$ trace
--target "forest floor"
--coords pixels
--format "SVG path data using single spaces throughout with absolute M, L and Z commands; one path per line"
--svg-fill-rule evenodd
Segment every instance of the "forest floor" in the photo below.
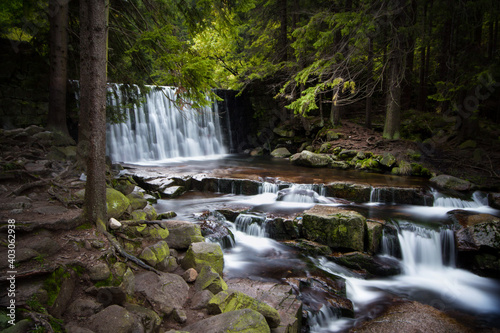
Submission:
M 332 143 L 345 149 L 351 149 L 361 151 L 368 151 L 378 154 L 392 153 L 397 159 L 408 160 L 408 155 L 416 152 L 420 154 L 419 162 L 435 174 L 447 174 L 470 181 L 487 190 L 500 191 L 500 152 L 498 140 L 491 139 L 496 133 L 491 135 L 477 134 L 470 146 L 460 147 L 462 143 L 457 137 L 449 136 L 435 137 L 423 143 L 404 139 L 396 140 L 386 140 L 380 131 L 368 129 L 351 121 L 343 121 L 341 126 L 334 130 L 343 135 Z

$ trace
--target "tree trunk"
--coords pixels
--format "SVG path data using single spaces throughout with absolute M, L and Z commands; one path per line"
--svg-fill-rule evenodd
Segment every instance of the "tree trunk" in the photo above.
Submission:
M 400 139 L 400 123 L 402 84 L 405 74 L 405 69 L 402 62 L 406 52 L 406 37 L 400 28 L 404 26 L 408 21 L 404 11 L 406 4 L 406 0 L 399 0 L 394 3 L 396 6 L 395 15 L 393 21 L 393 36 L 390 47 L 390 52 L 388 61 L 389 69 L 389 73 L 387 95 L 386 116 L 383 134 L 383 137 L 387 139 Z
M 87 179 L 85 188 L 84 209 L 85 218 L 97 225 L 98 229 L 102 231 L 106 231 L 106 165 L 105 161 L 106 143 L 106 39 L 107 33 L 106 14 L 107 8 L 105 0 L 80 0 L 80 106 L 79 129 L 79 153 L 84 159 L 86 163 Z
M 287 61 L 288 56 L 288 52 L 287 21 L 287 0 L 279 0 L 280 24 L 280 38 L 279 43 L 280 51 L 278 52 L 282 52 L 281 57 L 281 61 Z
M 335 126 L 340 125 L 341 121 L 341 110 L 340 106 L 337 105 L 335 101 L 332 102 L 330 117 L 330 121 L 334 127 Z
M 401 58 L 396 57 L 392 57 L 390 61 L 390 73 L 388 94 L 385 124 L 383 133 L 383 137 L 387 139 L 400 139 L 400 123 L 401 101 L 401 90 L 402 92 L 401 83 L 401 72 L 405 70 L 402 69 Z
M 368 74 L 367 85 L 368 89 L 372 89 L 373 83 L 373 39 L 369 37 L 368 50 L 367 72 Z M 372 128 L 372 119 L 371 121 L 373 104 L 372 96 L 373 90 L 368 92 L 366 99 L 365 114 L 365 128 Z
M 49 7 L 50 37 L 50 72 L 49 95 L 49 109 L 47 121 L 47 128 L 51 130 L 56 130 L 69 137 L 69 134 L 66 121 L 66 101 L 67 79 L 68 40 L 68 23 L 69 19 L 68 12 L 68 0 L 49 0 Z

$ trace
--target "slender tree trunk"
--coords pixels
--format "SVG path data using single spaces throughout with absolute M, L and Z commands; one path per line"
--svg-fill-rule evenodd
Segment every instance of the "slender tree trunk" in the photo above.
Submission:
M 425 0 L 423 11 L 423 24 L 422 44 L 420 52 L 419 84 L 419 89 L 417 101 L 417 110 L 421 111 L 425 111 L 426 107 L 427 91 L 427 78 L 428 70 L 427 61 L 427 57 L 430 51 L 428 39 L 429 38 L 428 33 L 431 29 L 428 25 L 429 20 L 427 15 L 429 2 Z M 430 0 L 430 6 L 432 10 L 432 0 Z
M 407 0 L 398 0 L 394 3 L 396 6 L 395 15 L 393 21 L 394 30 L 390 48 L 390 52 L 388 61 L 389 71 L 389 75 L 388 82 L 389 86 L 387 93 L 386 117 L 384 126 L 383 137 L 387 139 L 400 139 L 400 133 L 401 105 L 402 83 L 404 81 L 405 71 L 403 64 L 403 59 L 407 50 L 405 42 L 407 38 L 400 28 L 407 24 L 408 20 L 404 10 L 406 6 Z
M 105 161 L 106 143 L 106 43 L 107 34 L 106 13 L 106 0 L 80 0 L 80 107 L 79 130 L 79 152 L 86 162 L 87 180 L 85 189 L 84 212 L 86 219 L 96 224 L 101 231 L 106 231 L 106 165 Z
M 404 69 L 402 69 L 401 58 L 395 56 L 390 59 L 390 73 L 388 94 L 386 116 L 383 137 L 389 139 L 400 139 L 400 132 L 401 94 L 402 90 L 401 83 L 401 74 Z
M 288 48 L 287 25 L 287 18 L 288 14 L 287 7 L 287 0 L 279 0 L 280 24 L 280 38 L 279 42 L 280 52 L 282 52 L 281 57 L 281 61 L 287 61 L 288 52 Z
M 49 0 L 49 7 L 50 37 L 50 72 L 49 95 L 49 109 L 47 121 L 47 128 L 51 130 L 56 130 L 69 137 L 69 134 L 66 121 L 66 101 L 67 79 L 68 40 L 68 23 L 69 19 L 68 12 L 68 0 Z
M 373 39 L 369 37 L 368 50 L 368 55 L 367 68 L 368 76 L 367 83 L 368 89 L 372 89 L 373 81 Z M 366 98 L 365 111 L 365 128 L 372 128 L 372 111 L 373 105 L 372 94 L 373 90 L 368 93 Z

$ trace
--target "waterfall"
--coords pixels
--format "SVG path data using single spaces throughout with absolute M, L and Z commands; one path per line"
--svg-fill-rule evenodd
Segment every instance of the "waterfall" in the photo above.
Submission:
M 259 194 L 268 193 L 277 193 L 279 189 L 279 186 L 276 184 L 268 182 L 264 182 L 260 184 L 259 189 Z
M 403 228 L 400 232 L 398 237 L 401 249 L 402 257 L 402 263 L 405 275 L 418 275 L 423 268 L 425 270 L 430 269 L 436 271 L 443 270 L 444 267 L 455 267 L 455 247 L 453 231 L 448 229 L 443 229 L 437 231 L 413 225 L 410 225 Z
M 486 197 L 483 193 L 479 191 L 475 191 L 472 196 L 472 200 L 464 200 L 459 198 L 449 197 L 442 194 L 436 191 L 433 191 L 434 199 L 434 207 L 439 207 L 462 208 L 476 208 L 483 207 L 488 205 Z
M 262 216 L 253 215 L 247 214 L 239 214 L 235 221 L 235 225 L 236 229 L 245 233 L 252 236 L 263 237 L 267 236 L 265 229 L 265 222 L 266 218 Z
M 277 192 L 277 201 L 291 202 L 300 203 L 331 203 L 331 201 L 324 197 L 325 190 L 323 185 L 311 184 L 295 184 L 290 187 L 281 190 Z
M 134 162 L 155 161 L 176 158 L 191 158 L 222 155 L 226 153 L 223 143 L 217 108 L 212 109 L 208 107 L 198 111 L 186 105 L 182 109 L 175 105 L 175 89 L 171 87 L 152 87 L 145 97 L 145 101 L 140 105 L 125 107 L 127 118 L 125 122 L 107 125 L 107 151 L 112 160 L 118 162 Z M 119 85 L 110 85 L 109 90 L 113 93 L 109 94 L 108 103 L 115 108 L 121 108 L 126 96 L 121 90 Z

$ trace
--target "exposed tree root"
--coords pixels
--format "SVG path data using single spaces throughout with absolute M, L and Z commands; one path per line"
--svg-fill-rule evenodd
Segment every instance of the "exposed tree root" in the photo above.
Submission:
M 138 258 L 126 252 L 115 237 L 113 235 L 106 231 L 104 231 L 104 234 L 110 242 L 114 247 L 118 253 L 127 259 L 135 263 L 141 267 L 147 270 L 152 271 L 159 275 L 161 274 L 159 271 L 144 262 Z

